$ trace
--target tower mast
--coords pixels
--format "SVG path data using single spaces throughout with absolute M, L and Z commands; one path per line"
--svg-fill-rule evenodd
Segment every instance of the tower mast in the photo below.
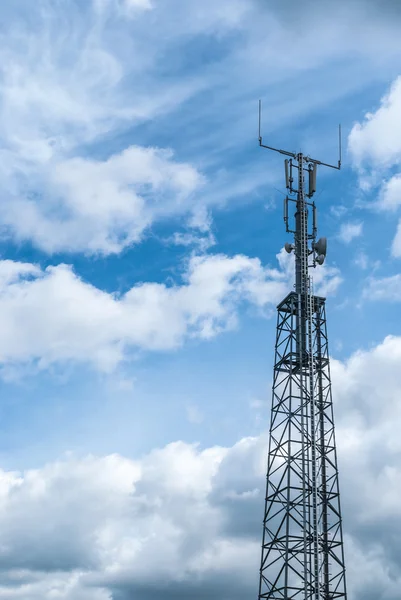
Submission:
M 278 306 L 271 417 L 259 589 L 259 600 L 347 600 L 342 526 L 329 361 L 325 306 L 325 299 L 314 295 L 309 269 L 324 264 L 327 246 L 326 238 L 317 239 L 316 206 L 311 199 L 316 190 L 317 165 L 341 169 L 341 129 L 339 129 L 339 159 L 337 165 L 325 163 L 300 153 L 294 153 L 264 145 L 260 131 L 261 107 L 259 102 L 259 146 L 285 155 L 285 174 L 288 193 L 284 203 L 284 219 L 287 233 L 294 234 L 294 242 L 284 244 L 287 252 L 295 254 L 295 291 L 290 292 Z M 294 206 L 294 229 L 289 224 L 289 206 Z M 305 173 L 308 178 L 308 189 L 305 188 Z

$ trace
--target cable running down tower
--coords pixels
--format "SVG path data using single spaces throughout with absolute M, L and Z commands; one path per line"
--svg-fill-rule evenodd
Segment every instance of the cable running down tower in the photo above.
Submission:
M 271 416 L 259 589 L 258 600 L 347 600 L 341 514 L 326 322 L 325 299 L 314 295 L 309 269 L 324 264 L 327 247 L 326 238 L 317 239 L 316 205 L 311 199 L 316 190 L 317 165 L 341 169 L 341 129 L 339 129 L 339 143 L 340 153 L 337 165 L 327 164 L 299 153 L 280 150 L 263 144 L 260 131 L 261 107 L 259 102 L 259 146 L 285 155 L 285 175 L 288 194 L 284 202 L 284 220 L 287 233 L 294 234 L 294 243 L 285 243 L 286 251 L 295 254 L 295 291 L 290 292 L 278 306 Z M 289 217 L 289 206 L 294 206 L 293 222 Z M 305 188 L 305 173 L 308 179 L 308 189 Z

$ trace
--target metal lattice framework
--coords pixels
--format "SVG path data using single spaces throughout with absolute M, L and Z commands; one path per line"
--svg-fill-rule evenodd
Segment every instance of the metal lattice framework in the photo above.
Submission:
M 263 144 L 259 129 L 259 145 L 290 157 L 285 160 L 286 186 L 293 198 L 287 196 L 284 205 L 284 218 L 287 232 L 294 234 L 294 244 L 286 243 L 286 251 L 295 255 L 295 289 L 278 305 L 278 314 L 266 491 L 259 592 L 259 600 L 347 600 L 341 514 L 326 322 L 325 299 L 314 295 L 309 268 L 324 264 L 327 245 L 325 237 L 317 241 L 316 206 L 310 200 L 316 190 L 316 170 L 318 165 L 341 169 L 341 129 L 340 134 L 340 158 L 337 165 L 330 165 L 303 155 L 276 149 Z M 288 209 L 291 202 L 295 205 L 294 228 L 290 229 Z M 309 190 L 305 191 L 305 171 L 309 177 Z M 307 220 L 311 211 L 313 219 L 311 227 Z M 297 178 L 293 177 L 293 169 L 298 171 Z
M 337 463 L 324 298 L 312 296 L 312 318 L 308 325 L 307 340 L 308 350 L 301 365 L 299 358 L 297 332 L 299 317 L 298 297 L 293 291 L 278 305 L 278 313 L 268 465 L 259 598 L 282 600 L 346 598 L 345 573 Z M 305 304 L 301 310 L 306 312 Z

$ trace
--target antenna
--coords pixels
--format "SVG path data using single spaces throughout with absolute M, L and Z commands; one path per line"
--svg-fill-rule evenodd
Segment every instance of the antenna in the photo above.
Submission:
M 285 166 L 285 174 L 286 188 L 289 189 L 290 187 L 289 167 L 289 160 L 287 159 L 286 158 L 284 162 Z
M 337 165 L 323 162 L 300 153 L 294 153 L 263 144 L 261 130 L 261 101 L 259 101 L 259 146 L 285 155 L 285 180 L 287 194 L 284 200 L 284 222 L 287 233 L 295 237 L 285 243 L 284 250 L 295 257 L 295 287 L 277 307 L 278 312 L 269 447 L 263 527 L 258 600 L 276 600 L 280 598 L 303 600 L 347 600 L 341 512 L 334 430 L 325 306 L 325 299 L 314 294 L 310 268 L 324 264 L 327 251 L 326 237 L 317 238 L 317 215 L 315 202 L 310 199 L 316 191 L 317 165 L 325 166 L 339 170 L 341 166 L 341 125 L 339 129 L 339 159 Z M 290 201 L 293 208 L 289 225 L 289 208 Z M 305 182 L 307 172 L 309 180 Z
M 259 146 L 268 149 L 293 158 L 297 158 L 298 154 L 263 144 L 261 132 L 262 103 L 260 99 L 259 102 Z M 304 157 L 305 162 L 313 163 L 317 165 L 325 166 L 339 170 L 341 169 L 342 148 L 341 135 L 341 124 L 339 124 L 339 159 L 336 165 L 326 163 L 308 156 Z
M 296 153 L 291 152 L 279 149 L 269 146 L 263 144 L 262 141 L 261 128 L 261 124 L 262 104 L 260 99 L 259 101 L 259 145 L 264 148 L 269 149 L 293 158 L 296 158 Z
M 308 171 L 309 175 L 309 197 L 313 197 L 312 196 L 316 191 L 316 181 L 317 167 L 316 163 L 313 163 L 312 167 L 309 167 Z
M 315 247 L 317 232 L 317 213 L 314 203 L 307 202 L 306 198 L 311 198 L 316 191 L 317 167 L 319 165 L 339 170 L 341 166 L 341 125 L 339 125 L 338 135 L 339 147 L 339 157 L 337 165 L 323 162 L 305 155 L 301 152 L 295 153 L 264 144 L 261 131 L 262 103 L 259 99 L 259 146 L 290 157 L 284 160 L 285 174 L 285 185 L 290 195 L 296 195 L 296 199 L 292 199 L 296 205 L 295 220 L 295 231 L 289 230 L 288 209 L 289 196 L 284 200 L 284 218 L 287 233 L 293 233 L 295 237 L 293 246 L 296 258 L 296 287 L 297 293 L 303 293 L 308 287 L 308 268 L 323 264 L 321 259 L 322 253 L 317 251 Z M 313 219 L 312 232 L 308 228 L 308 207 L 313 209 Z M 304 190 L 304 170 L 308 173 L 309 180 L 308 191 Z M 298 169 L 297 189 L 294 188 L 293 168 Z M 313 265 L 308 264 L 309 255 L 313 255 Z M 312 248 L 308 248 L 310 240 Z

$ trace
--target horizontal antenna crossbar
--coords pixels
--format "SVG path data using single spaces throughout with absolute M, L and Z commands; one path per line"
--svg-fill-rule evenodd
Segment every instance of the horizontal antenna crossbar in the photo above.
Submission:
M 341 134 L 341 125 L 339 125 L 339 159 L 337 165 L 329 164 L 313 158 L 305 156 L 303 161 L 340 170 L 341 168 L 342 151 Z M 259 100 L 259 146 L 277 152 L 283 155 L 289 156 L 295 159 L 298 157 L 296 153 L 263 144 L 261 132 L 261 100 Z

